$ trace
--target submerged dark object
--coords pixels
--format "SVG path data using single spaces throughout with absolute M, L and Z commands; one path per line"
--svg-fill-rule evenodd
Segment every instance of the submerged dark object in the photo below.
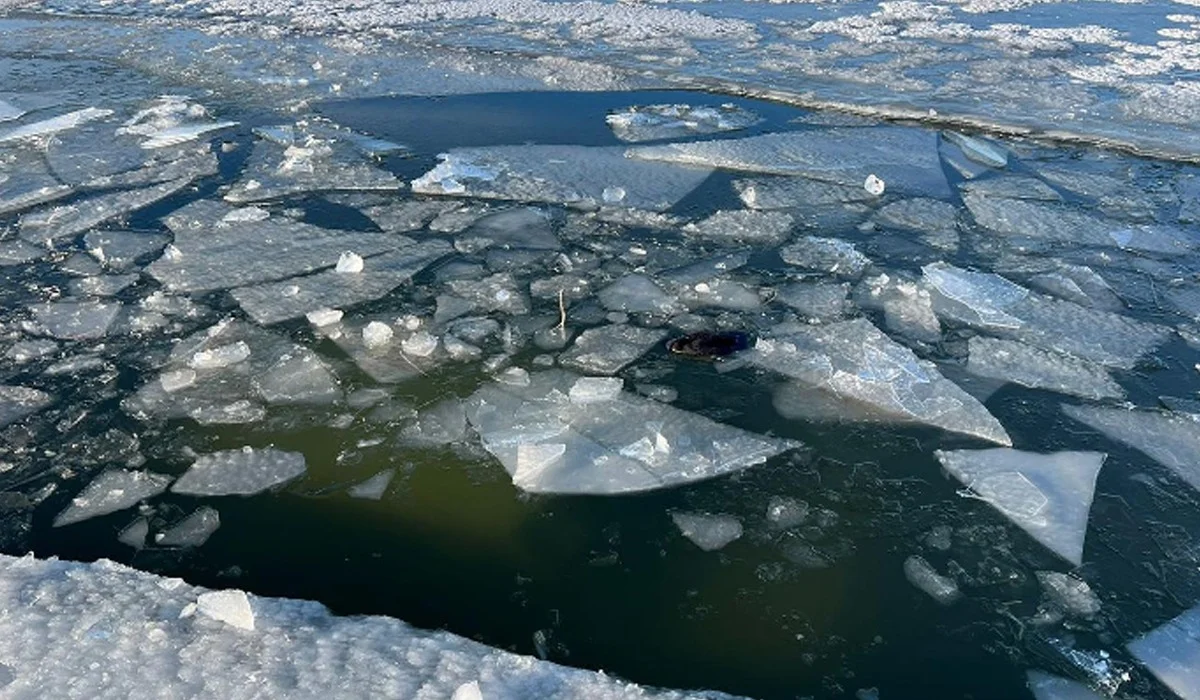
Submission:
M 701 331 L 670 340 L 667 344 L 668 350 L 674 354 L 700 358 L 712 358 L 723 357 L 748 348 L 751 342 L 749 334 L 737 331 L 721 332 Z

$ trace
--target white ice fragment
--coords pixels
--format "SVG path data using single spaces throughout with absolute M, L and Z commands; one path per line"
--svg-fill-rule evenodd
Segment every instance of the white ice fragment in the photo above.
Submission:
M 530 379 L 528 371 L 519 367 L 510 367 L 499 373 L 496 377 L 497 381 L 510 386 L 528 386 Z
M 186 143 L 215 132 L 231 128 L 238 125 L 238 122 L 226 121 L 184 124 L 160 129 L 140 145 L 145 149 L 155 149 L 171 147 Z
M 437 337 L 424 330 L 420 330 L 413 333 L 401 341 L 401 346 L 404 352 L 408 355 L 418 357 L 429 357 L 437 349 L 439 342 Z
M 313 327 L 320 328 L 327 327 L 340 322 L 343 316 L 343 312 L 337 309 L 321 308 L 306 313 L 306 318 Z
M 393 329 L 388 325 L 379 321 L 370 321 L 362 330 L 362 340 L 365 347 L 369 350 L 379 349 L 389 344 L 394 334 Z
M 883 194 L 886 186 L 885 182 L 874 174 L 869 174 L 863 183 L 863 187 L 866 192 L 873 196 L 879 196 Z
M 1092 427 L 1110 438 L 1139 450 L 1166 467 L 1195 489 L 1200 490 L 1200 422 L 1185 414 L 1115 408 L 1063 405 L 1062 410 L 1068 416 Z
M 202 506 L 164 532 L 155 535 L 154 544 L 165 547 L 198 547 L 204 544 L 220 526 L 219 512 L 209 506 Z
M 575 404 L 583 404 L 613 400 L 619 396 L 623 388 L 623 380 L 613 377 L 580 377 L 571 387 L 569 391 L 570 401 Z
M 722 548 L 742 536 L 743 528 L 739 520 L 731 515 L 719 514 L 673 512 L 670 517 L 683 535 L 704 551 L 714 551 Z
M 968 488 L 972 494 L 988 503 L 1038 541 L 1075 566 L 1081 565 L 1089 513 L 1098 473 L 1106 458 L 1106 454 L 1094 452 L 1065 452 L 1039 454 L 1004 448 L 986 450 L 935 451 L 935 454 L 945 469 Z
M 54 518 L 53 527 L 60 527 L 128 508 L 141 501 L 162 493 L 171 481 L 170 477 L 154 473 L 121 469 L 111 469 L 100 474 Z
M 189 368 L 181 368 L 179 369 L 166 371 L 158 378 L 164 392 L 172 393 L 193 385 L 196 381 L 197 375 L 196 370 Z
M 666 292 L 657 284 L 647 276 L 639 274 L 629 274 L 615 281 L 598 292 L 599 301 L 606 309 L 634 313 L 651 313 L 668 314 L 681 310 L 677 300 Z
M 959 147 L 967 158 L 974 161 L 993 168 L 1003 168 L 1007 166 L 1008 160 L 1007 154 L 1003 149 L 984 139 L 955 132 L 943 132 L 944 137 Z
M 252 495 L 291 481 L 306 472 L 305 457 L 299 453 L 281 451 L 273 448 L 245 448 L 221 451 L 200 456 L 182 477 L 172 485 L 172 492 L 195 495 Z
M 34 305 L 30 308 L 39 328 L 46 334 L 58 339 L 69 340 L 90 340 L 104 337 L 108 332 L 121 308 L 121 304 L 108 302 L 63 300 Z
M 1183 700 L 1195 700 L 1200 697 L 1200 606 L 1196 606 L 1126 645 L 1130 653 L 1139 660 L 1165 685 Z
M 1032 347 L 1019 342 L 976 336 L 969 340 L 968 371 L 977 375 L 998 379 L 1028 387 L 1048 390 L 1093 399 L 1124 398 L 1124 389 L 1113 380 L 1104 367 L 1074 357 Z
M 201 350 L 194 353 L 188 362 L 188 366 L 194 369 L 215 369 L 227 367 L 247 360 L 251 355 L 251 350 L 245 341 L 239 341 L 225 345 L 222 345 L 214 348 Z
M 924 558 L 914 555 L 907 558 L 903 564 L 904 574 L 910 583 L 927 594 L 940 604 L 945 605 L 950 605 L 961 598 L 961 592 L 953 579 L 940 575 Z
M 199 613 L 212 619 L 246 631 L 253 631 L 255 627 L 255 616 L 248 598 L 243 591 L 235 589 L 212 591 L 200 594 L 195 602 Z
M 624 188 L 617 186 L 610 186 L 603 189 L 602 194 L 602 201 L 607 204 L 619 204 L 626 198 L 626 191 Z
M 1080 617 L 1092 617 L 1100 611 L 1101 604 L 1099 599 L 1086 582 L 1068 574 L 1050 571 L 1036 571 L 1036 577 L 1051 601 L 1064 611 Z
M 381 500 L 396 473 L 395 468 L 389 468 L 379 472 L 368 479 L 348 489 L 348 493 L 351 497 L 369 500 Z
M 364 261 L 362 257 L 351 251 L 345 251 L 340 255 L 335 268 L 336 273 L 351 274 L 361 273 L 364 268 Z
M 484 696 L 480 688 L 478 681 L 470 681 L 463 684 L 456 688 L 450 700 L 485 700 Z
M 703 220 L 685 225 L 681 231 L 690 237 L 732 244 L 749 244 L 776 245 L 787 239 L 794 225 L 794 218 L 787 213 L 771 211 L 739 210 L 721 210 Z

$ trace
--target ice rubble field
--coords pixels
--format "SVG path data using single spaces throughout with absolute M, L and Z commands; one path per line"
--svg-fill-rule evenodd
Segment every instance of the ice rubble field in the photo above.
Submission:
M 295 492 L 387 502 L 408 486 L 409 468 L 363 453 L 440 454 L 454 467 L 507 477 L 509 499 L 628 494 L 738 481 L 752 472 L 807 473 L 830 435 L 884 436 L 862 468 L 870 474 L 898 434 L 956 486 L 915 497 L 904 479 L 878 478 L 862 491 L 738 492 L 668 512 L 674 538 L 724 566 L 742 544 L 772 552 L 758 579 L 789 582 L 854 561 L 857 514 L 875 540 L 889 521 L 852 505 L 865 493 L 886 514 L 923 523 L 896 545 L 916 604 L 972 610 L 972 621 L 1013 627 L 993 649 L 1037 698 L 1200 697 L 1200 548 L 1194 536 L 1200 483 L 1200 276 L 1200 181 L 1192 166 L 800 110 L 784 124 L 760 117 L 753 102 L 692 95 L 678 104 L 627 103 L 595 118 L 612 128 L 611 142 L 470 145 L 425 153 L 405 143 L 422 135 L 364 133 L 319 116 L 314 97 L 388 90 L 399 70 L 373 74 L 384 40 L 441 41 L 440 53 L 397 57 L 401 64 L 454 61 L 455 37 L 471 34 L 482 48 L 547 51 L 544 60 L 453 65 L 452 85 L 526 88 L 563 78 L 573 87 L 630 87 L 643 63 L 688 56 L 684 78 L 729 78 L 709 66 L 730 56 L 744 86 L 789 72 L 819 78 L 808 102 L 844 100 L 846 85 L 866 79 L 880 104 L 909 99 L 996 124 L 1020 125 L 1003 103 L 1039 129 L 1195 158 L 1171 130 L 1194 106 L 1194 84 L 1167 77 L 1194 68 L 1195 17 L 1170 11 L 1166 37 L 960 22 L 1018 9 L 1008 4 L 842 6 L 837 20 L 800 20 L 823 6 L 802 6 L 789 22 L 756 6 L 445 3 L 402 4 L 106 3 L 101 15 L 169 18 L 184 29 L 142 29 L 202 49 L 164 85 L 186 54 L 153 41 L 121 50 L 122 22 L 2 20 L 14 43 L 0 59 L 15 78 L 0 104 L 0 546 L 21 554 L 61 532 L 94 527 L 131 553 L 186 557 L 213 545 L 234 497 L 280 500 Z M 317 604 L 214 592 L 104 562 L 88 565 L 6 557 L 0 563 L 0 694 L 127 695 L 168 678 L 176 695 L 379 693 L 407 697 L 640 697 L 652 691 L 379 618 L 335 618 Z M 663 351 L 667 338 L 702 330 L 751 331 L 754 347 L 720 362 L 682 366 Z M 271 27 L 299 34 L 271 66 L 245 61 Z M 991 82 L 946 75 L 903 78 L 953 60 L 967 50 Z M 270 113 L 236 107 L 250 84 L 287 107 Z M 591 47 L 582 57 L 554 59 L 560 27 Z M 68 36 L 91 58 L 30 58 Z M 823 692 L 869 691 L 842 670 L 829 670 Z M 310 431 L 334 437 L 336 458 L 295 438 Z M 716 399 L 740 384 L 760 390 L 740 406 Z M 62 89 L 63 80 L 101 67 L 107 79 Z M 544 657 L 560 653 L 540 630 L 533 646 Z M 58 1 L 41 9 L 75 15 L 82 8 Z M 1080 45 L 1108 47 L 1081 64 Z M 850 78 L 860 58 L 874 69 Z M 1053 84 L 1054 104 L 1035 102 Z M 999 84 L 1027 91 L 995 96 Z

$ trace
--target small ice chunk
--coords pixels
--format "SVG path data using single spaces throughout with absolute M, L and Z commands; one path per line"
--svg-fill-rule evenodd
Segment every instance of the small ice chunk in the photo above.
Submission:
M 945 605 L 952 604 L 961 598 L 961 592 L 953 579 L 941 575 L 923 558 L 914 554 L 906 559 L 903 566 L 905 576 L 911 584 L 927 594 L 940 604 Z
M 30 339 L 16 342 L 5 352 L 4 357 L 11 360 L 17 364 L 23 364 L 52 355 L 59 350 L 59 343 L 49 339 Z
M 35 305 L 30 308 L 39 328 L 52 337 L 64 340 L 92 340 L 101 338 L 106 335 L 121 308 L 121 304 L 96 301 L 76 301 L 64 300 Z
M 718 514 L 673 512 L 670 517 L 683 535 L 704 551 L 714 551 L 722 548 L 743 535 L 743 528 L 738 519 L 730 515 Z
M 306 467 L 304 454 L 283 451 L 272 448 L 245 448 L 221 451 L 200 456 L 182 477 L 173 484 L 172 492 L 194 495 L 252 495 L 289 482 L 305 473 Z
M 373 350 L 381 348 L 389 344 L 394 334 L 393 329 L 388 325 L 379 321 L 371 321 L 364 326 L 362 330 L 362 340 L 365 347 L 369 350 Z
M 984 139 L 955 132 L 943 132 L 944 137 L 959 147 L 968 159 L 998 169 L 1007 167 L 1008 162 L 1008 155 L 1003 149 Z
M 0 385 L 0 429 L 14 422 L 39 411 L 52 403 L 53 399 L 50 395 L 39 390 L 22 386 Z
M 723 210 L 717 212 L 706 219 L 685 225 L 682 230 L 685 235 L 705 240 L 735 244 L 777 245 L 787 239 L 794 225 L 793 216 L 782 212 L 745 210 L 727 211 Z
M 1124 392 L 1103 367 L 1077 358 L 1032 347 L 1019 342 L 976 336 L 969 340 L 969 358 L 967 368 L 973 374 L 998 379 L 1028 387 L 1048 390 L 1092 399 L 1123 398 Z
M 420 411 L 415 420 L 402 430 L 400 436 L 404 442 L 423 446 L 439 446 L 460 443 L 466 438 L 467 424 L 463 403 L 457 397 L 450 397 Z M 519 382 L 508 386 L 519 386 L 524 385 Z
M 612 324 L 586 330 L 576 339 L 572 347 L 559 357 L 562 366 L 594 374 L 612 375 L 647 352 L 666 337 L 668 331 L 644 328 L 623 324 Z
M 343 312 L 339 310 L 327 308 L 321 308 L 306 313 L 306 318 L 310 324 L 317 328 L 324 328 L 340 322 L 343 316 Z
M 787 529 L 802 524 L 808 517 L 810 510 L 809 503 L 786 497 L 775 496 L 770 499 L 767 506 L 766 515 L 768 522 L 776 529 Z
M 631 313 L 647 313 L 670 314 L 682 310 L 677 300 L 666 292 L 647 276 L 639 274 L 629 274 L 615 281 L 598 292 L 599 301 L 606 309 Z
M 1139 450 L 1166 467 L 1195 489 L 1200 490 L 1200 422 L 1186 415 L 1161 412 L 1085 406 L 1063 405 L 1062 410 L 1068 416 L 1092 427 L 1110 438 Z
M 154 539 L 156 545 L 167 547 L 198 547 L 204 544 L 220 526 L 219 512 L 209 506 L 202 506 L 164 532 L 157 534 Z
M 118 535 L 118 541 L 137 550 L 144 549 L 149 531 L 149 524 L 147 518 L 143 517 L 139 517 L 123 529 Z
M 336 273 L 349 274 L 362 273 L 364 266 L 364 261 L 362 257 L 351 251 L 345 251 L 340 255 L 335 268 Z
M 612 400 L 621 394 L 623 387 L 623 380 L 612 377 L 580 377 L 572 386 L 569 392 L 571 402 L 577 404 L 584 404 Z
M 164 391 L 171 393 L 191 386 L 195 383 L 197 376 L 196 371 L 190 368 L 180 368 L 182 369 L 170 370 L 165 372 L 159 377 L 159 381 Z
M 248 359 L 252 353 L 245 340 L 236 342 L 209 349 L 200 350 L 193 354 L 188 363 L 189 367 L 196 369 L 213 369 L 224 368 Z
M 46 207 L 23 215 L 19 224 L 19 234 L 22 239 L 35 244 L 50 246 L 56 241 L 72 237 L 110 220 L 132 213 L 166 198 L 182 190 L 203 173 L 191 173 L 185 176 L 148 186 L 140 189 L 99 194 L 67 205 Z
M 169 476 L 149 472 L 120 469 L 111 469 L 100 474 L 62 511 L 54 518 L 53 527 L 60 527 L 128 508 L 141 501 L 162 493 L 172 481 Z
M 991 505 L 1035 539 L 1077 567 L 1081 564 L 1089 514 L 1098 473 L 1106 458 L 1106 454 L 1094 452 L 1061 452 L 1050 454 L 1039 454 L 1004 448 L 986 450 L 935 451 L 935 455 L 946 469 L 975 495 Z
M 775 299 L 807 317 L 825 321 L 842 319 L 852 309 L 848 297 L 850 288 L 848 283 L 802 282 L 783 286 L 776 290 Z
M 368 479 L 348 489 L 348 493 L 351 497 L 369 500 L 380 500 L 383 496 L 395 475 L 397 469 L 391 468 L 379 472 Z
M 870 259 L 858 251 L 852 243 L 839 239 L 810 236 L 800 237 L 794 244 L 780 248 L 780 255 L 786 263 L 803 268 L 832 273 L 845 278 L 857 278 L 871 263 Z
M 1036 700 L 1105 700 L 1104 696 L 1099 695 L 1083 684 L 1075 681 L 1031 669 L 1027 674 L 1027 683 Z
M 51 118 L 10 128 L 0 133 L 0 144 L 44 136 L 75 128 L 85 123 L 107 117 L 113 114 L 112 110 L 89 107 Z
M 418 357 L 429 357 L 437 348 L 439 343 L 438 338 L 424 330 L 420 330 L 413 333 L 405 339 L 401 341 L 401 346 L 404 352 L 408 355 Z
M 471 681 L 461 684 L 453 693 L 451 700 L 485 700 L 484 696 L 480 688 L 478 681 Z
M 264 371 L 254 374 L 251 380 L 255 391 L 263 400 L 272 405 L 309 404 L 326 404 L 335 402 L 343 395 L 336 378 L 316 353 L 305 350 L 297 352 L 284 354 L 273 364 Z
M 873 196 L 879 196 L 883 194 L 886 186 L 885 182 L 874 174 L 869 174 L 866 178 L 863 184 L 863 189 L 869 194 Z
M 201 593 L 196 602 L 198 613 L 212 619 L 246 631 L 253 631 L 255 627 L 255 616 L 247 596 L 243 591 L 235 589 L 224 590 Z
M 694 135 L 718 133 L 743 129 L 763 121 L 759 116 L 734 104 L 715 105 L 661 104 L 630 107 L 607 115 L 606 121 L 618 139 L 627 142 L 639 142 L 652 140 L 681 138 Z
M 1126 645 L 1129 652 L 1146 666 L 1157 678 L 1180 698 L 1190 700 L 1200 699 L 1200 606 L 1196 606 Z
M 1086 582 L 1068 574 L 1050 571 L 1036 571 L 1036 577 L 1051 601 L 1064 611 L 1080 617 L 1091 617 L 1099 612 L 1101 605 L 1100 600 L 1091 589 Z

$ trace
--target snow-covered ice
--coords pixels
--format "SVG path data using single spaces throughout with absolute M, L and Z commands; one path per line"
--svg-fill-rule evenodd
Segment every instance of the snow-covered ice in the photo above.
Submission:
M 215 496 L 226 495 L 253 495 L 291 481 L 306 473 L 306 461 L 303 454 L 270 448 L 258 448 L 244 447 L 240 449 L 226 450 L 203 455 L 197 458 L 185 473 L 170 487 L 173 492 L 182 494 Z
M 1106 454 L 1094 452 L 1063 452 L 1040 454 L 1003 448 L 976 451 L 964 450 L 951 451 L 939 450 L 934 453 L 942 466 L 969 489 L 970 494 L 985 501 L 1043 545 L 1076 566 L 1081 564 L 1088 521 L 1097 476 L 1106 458 Z

